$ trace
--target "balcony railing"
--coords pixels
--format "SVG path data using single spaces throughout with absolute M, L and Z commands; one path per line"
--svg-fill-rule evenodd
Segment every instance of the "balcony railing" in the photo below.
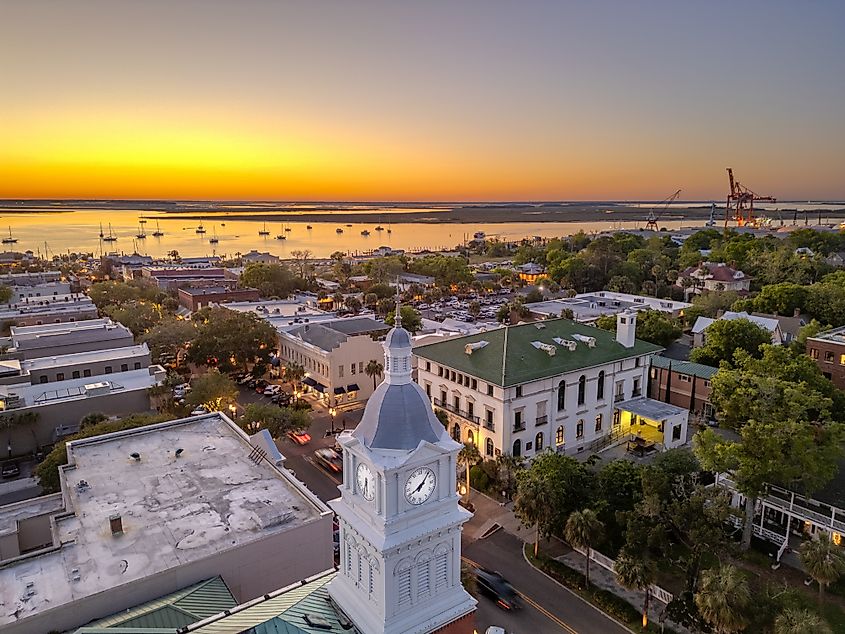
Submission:
M 513 426 L 513 432 L 517 432 L 524 431 L 526 428 L 524 421 L 520 421 L 522 422 L 515 422 Z
M 545 424 L 548 422 L 548 418 L 547 414 L 542 416 L 538 416 L 535 421 L 535 426 L 540 426 Z
M 490 431 L 495 431 L 495 426 L 494 422 L 485 420 L 483 424 L 485 429 L 486 429 Z
M 441 399 L 435 398 L 434 401 L 435 406 L 437 406 L 476 424 L 480 424 L 480 418 L 469 412 L 444 402 Z
M 614 397 L 614 402 L 619 402 L 624 400 L 625 398 L 624 393 L 616 393 Z

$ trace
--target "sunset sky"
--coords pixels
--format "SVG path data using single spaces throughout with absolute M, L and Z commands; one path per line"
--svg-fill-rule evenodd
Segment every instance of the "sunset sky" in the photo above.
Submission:
M 753 190 L 783 199 L 845 199 L 845 2 L 743 1 L 461 1 L 386 2 L 122 0 L 83 1 L 0 0 L 0 197 L 301 199 L 318 200 L 491 200 L 662 199 L 680 187 L 684 199 L 724 198 L 727 165 Z

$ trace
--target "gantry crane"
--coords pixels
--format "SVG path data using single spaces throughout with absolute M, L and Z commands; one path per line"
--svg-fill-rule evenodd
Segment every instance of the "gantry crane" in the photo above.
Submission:
M 671 204 L 679 197 L 681 190 L 679 190 L 650 209 L 645 228 L 647 230 L 659 231 L 658 220 L 666 211 Z
M 770 196 L 761 196 L 744 186 L 737 180 L 734 179 L 732 168 L 727 168 L 730 186 L 730 191 L 726 198 L 725 219 L 725 229 L 727 229 L 729 221 L 735 221 L 739 227 L 748 226 L 754 226 L 756 222 L 754 214 L 754 205 L 755 201 L 777 202 L 775 198 Z

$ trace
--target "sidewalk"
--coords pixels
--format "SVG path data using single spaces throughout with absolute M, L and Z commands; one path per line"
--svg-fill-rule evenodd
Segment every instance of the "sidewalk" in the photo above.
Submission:
M 513 512 L 513 502 L 502 504 L 480 492 L 471 490 L 470 501 L 475 507 L 475 515 L 464 525 L 464 535 L 472 541 L 482 539 L 498 529 L 515 536 L 523 542 L 533 544 L 536 534 L 536 529 L 523 527 Z M 643 592 L 627 590 L 618 584 L 613 573 L 593 561 L 590 567 L 590 579 L 593 584 L 622 598 L 641 611 L 645 597 Z M 583 574 L 585 566 L 585 559 L 583 555 L 573 550 L 561 540 L 555 537 L 540 542 L 540 549 L 543 554 L 554 559 Z M 659 624 L 661 615 L 666 606 L 652 596 L 650 600 L 649 619 Z M 667 620 L 666 625 L 681 634 L 692 634 L 690 630 Z

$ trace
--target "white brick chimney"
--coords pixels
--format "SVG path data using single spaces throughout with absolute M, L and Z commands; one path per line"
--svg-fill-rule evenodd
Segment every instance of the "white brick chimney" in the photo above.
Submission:
M 626 348 L 631 348 L 635 345 L 636 327 L 636 323 L 637 315 L 635 311 L 626 311 L 617 314 L 616 337 L 616 341 Z

